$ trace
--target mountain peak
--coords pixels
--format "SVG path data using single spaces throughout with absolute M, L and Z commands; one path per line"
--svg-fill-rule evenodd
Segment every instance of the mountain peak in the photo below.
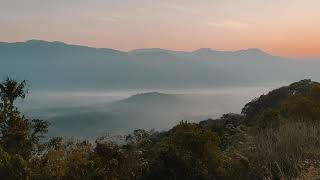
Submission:
M 25 41 L 25 43 L 30 44 L 48 44 L 51 42 L 47 41 L 34 39 L 29 40 Z
M 48 41 L 35 39 L 31 39 L 24 42 L 28 43 L 48 43 Z
M 130 51 L 129 52 L 129 53 L 134 54 L 147 54 L 151 53 L 150 54 L 154 53 L 163 54 L 172 54 L 183 53 L 183 52 L 171 50 L 164 49 L 158 48 L 143 48 L 141 49 L 137 49 Z
M 217 51 L 215 51 L 210 48 L 202 48 L 198 49 L 192 52 L 195 53 L 213 53 Z
M 198 49 L 194 51 L 190 52 L 194 55 L 201 56 L 208 56 L 217 55 L 215 54 L 219 53 L 219 51 L 213 50 L 210 48 L 201 48 L 199 49 Z
M 260 49 L 256 48 L 249 48 L 247 49 L 246 49 L 235 51 L 235 53 L 244 54 L 252 54 L 259 55 L 257 54 L 262 55 L 269 55 L 269 54 Z
M 159 102 L 175 102 L 177 101 L 177 97 L 174 95 L 162 93 L 156 92 L 145 92 L 147 93 L 142 93 L 131 96 L 126 99 L 121 101 L 121 102 L 130 103 L 145 103 L 150 102 L 148 103 Z
M 52 44 L 67 45 L 63 42 L 57 41 L 51 41 L 53 42 L 48 41 L 35 39 L 33 39 L 25 41 L 25 43 L 30 44 Z

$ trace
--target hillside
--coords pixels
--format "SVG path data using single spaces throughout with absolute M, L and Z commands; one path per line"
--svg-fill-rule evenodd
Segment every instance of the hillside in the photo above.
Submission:
M 258 97 L 247 103 L 242 109 L 241 114 L 234 114 L 230 113 L 220 119 L 216 120 L 208 119 L 210 120 L 201 121 L 200 124 L 206 127 L 215 126 L 221 126 L 221 120 L 225 119 L 225 123 L 234 123 L 238 126 L 240 125 L 259 126 L 259 122 L 256 121 L 262 117 L 265 113 L 274 112 L 275 114 L 279 113 L 277 116 L 287 119 L 291 116 L 287 113 L 294 113 L 288 111 L 287 107 L 294 107 L 298 110 L 303 108 L 298 105 L 304 106 L 303 109 L 307 108 L 308 110 L 308 115 L 312 116 L 312 110 L 317 111 L 319 109 L 313 109 L 312 106 L 317 107 L 317 104 L 320 103 L 318 95 L 320 94 L 320 83 L 313 81 L 309 79 L 305 79 L 298 82 L 293 83 L 287 86 L 280 87 Z M 269 117 L 271 122 L 273 117 Z
M 253 100 L 245 105 L 241 114 L 225 114 L 220 118 L 215 120 L 211 119 L 200 122 L 200 125 L 218 134 L 220 138 L 221 142 L 220 146 L 223 152 L 227 154 L 230 158 L 232 173 L 238 173 L 235 177 L 240 177 L 240 179 L 254 179 L 258 178 L 275 179 L 319 179 L 320 175 L 320 167 L 318 155 L 320 151 L 318 144 L 320 139 L 319 135 L 320 105 L 320 83 L 309 80 L 303 80 L 274 90 Z M 244 168 L 239 172 L 239 168 Z
M 178 120 L 182 119 L 181 113 L 185 110 L 184 100 L 174 95 L 165 94 L 156 92 L 152 92 L 148 93 L 144 93 L 131 96 L 123 100 L 86 107 L 87 106 L 69 108 L 37 109 L 27 114 L 32 117 L 46 118 L 51 124 L 49 135 L 75 136 L 80 137 L 96 137 L 97 135 L 101 135 L 105 133 L 125 133 L 134 130 L 133 128 L 149 128 L 151 127 L 159 129 L 166 129 L 172 126 L 177 121 L 171 121 L 174 119 Z

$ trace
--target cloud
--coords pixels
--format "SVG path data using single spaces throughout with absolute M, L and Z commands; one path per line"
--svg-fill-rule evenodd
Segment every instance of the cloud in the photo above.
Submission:
M 256 24 L 256 19 L 251 17 L 238 17 L 240 18 L 236 18 L 240 21 L 245 22 L 249 24 Z
M 173 10 L 180 12 L 191 14 L 197 14 L 197 10 L 196 12 L 193 8 L 191 8 L 184 6 L 180 5 L 180 4 L 165 2 L 161 2 L 161 4 L 160 5 L 165 8 Z
M 213 22 L 209 22 L 206 24 L 210 27 L 218 28 L 235 29 L 241 29 L 248 28 L 251 24 L 251 23 L 246 21 L 240 20 L 223 20 L 221 21 Z
M 116 16 L 103 16 L 98 18 L 97 19 L 97 20 L 105 22 L 116 22 L 122 19 L 120 18 L 122 17 Z
M 207 26 L 215 28 L 234 29 L 244 29 L 249 27 L 254 24 L 255 24 L 255 19 L 248 17 L 239 17 L 235 18 L 231 17 L 225 19 L 212 21 L 212 18 L 210 21 L 210 17 L 206 16 L 204 13 L 193 8 L 190 8 L 186 6 L 170 1 L 163 1 L 159 3 L 161 7 L 176 11 L 177 12 L 183 13 L 185 14 L 194 15 L 199 18 L 200 17 L 202 18 L 198 20 L 207 24 Z

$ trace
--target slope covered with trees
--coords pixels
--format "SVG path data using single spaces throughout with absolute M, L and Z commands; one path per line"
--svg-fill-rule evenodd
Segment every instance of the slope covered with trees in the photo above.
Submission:
M 241 114 L 227 114 L 216 120 L 209 119 L 196 124 L 183 121 L 168 131 L 160 132 L 137 130 L 130 134 L 121 136 L 106 136 L 97 138 L 94 142 L 57 137 L 49 139 L 45 137 L 49 124 L 41 120 L 25 118 L 15 106 L 15 100 L 26 96 L 25 81 L 19 82 L 9 79 L 0 84 L 0 179 L 109 179 L 113 180 L 132 179 L 152 180 L 163 179 L 251 179 L 319 179 L 320 137 L 320 84 L 309 80 L 305 80 L 277 89 L 250 102 L 244 107 Z

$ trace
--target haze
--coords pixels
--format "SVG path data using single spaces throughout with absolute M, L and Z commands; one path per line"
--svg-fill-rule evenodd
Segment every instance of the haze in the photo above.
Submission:
M 0 0 L 0 40 L 8 42 L 23 41 L 30 39 L 40 39 L 52 41 L 61 41 L 74 44 L 79 44 L 97 47 L 104 47 L 122 50 L 156 47 L 177 50 L 192 50 L 204 47 L 221 50 L 234 50 L 248 48 L 259 48 L 275 55 L 294 57 L 320 57 L 320 14 L 319 10 L 320 1 L 316 0 L 267 0 L 231 0 L 227 1 L 209 0 L 196 1 L 192 0 L 127 0 L 123 1 L 115 0 L 61 0 L 57 1 L 41 0 Z

